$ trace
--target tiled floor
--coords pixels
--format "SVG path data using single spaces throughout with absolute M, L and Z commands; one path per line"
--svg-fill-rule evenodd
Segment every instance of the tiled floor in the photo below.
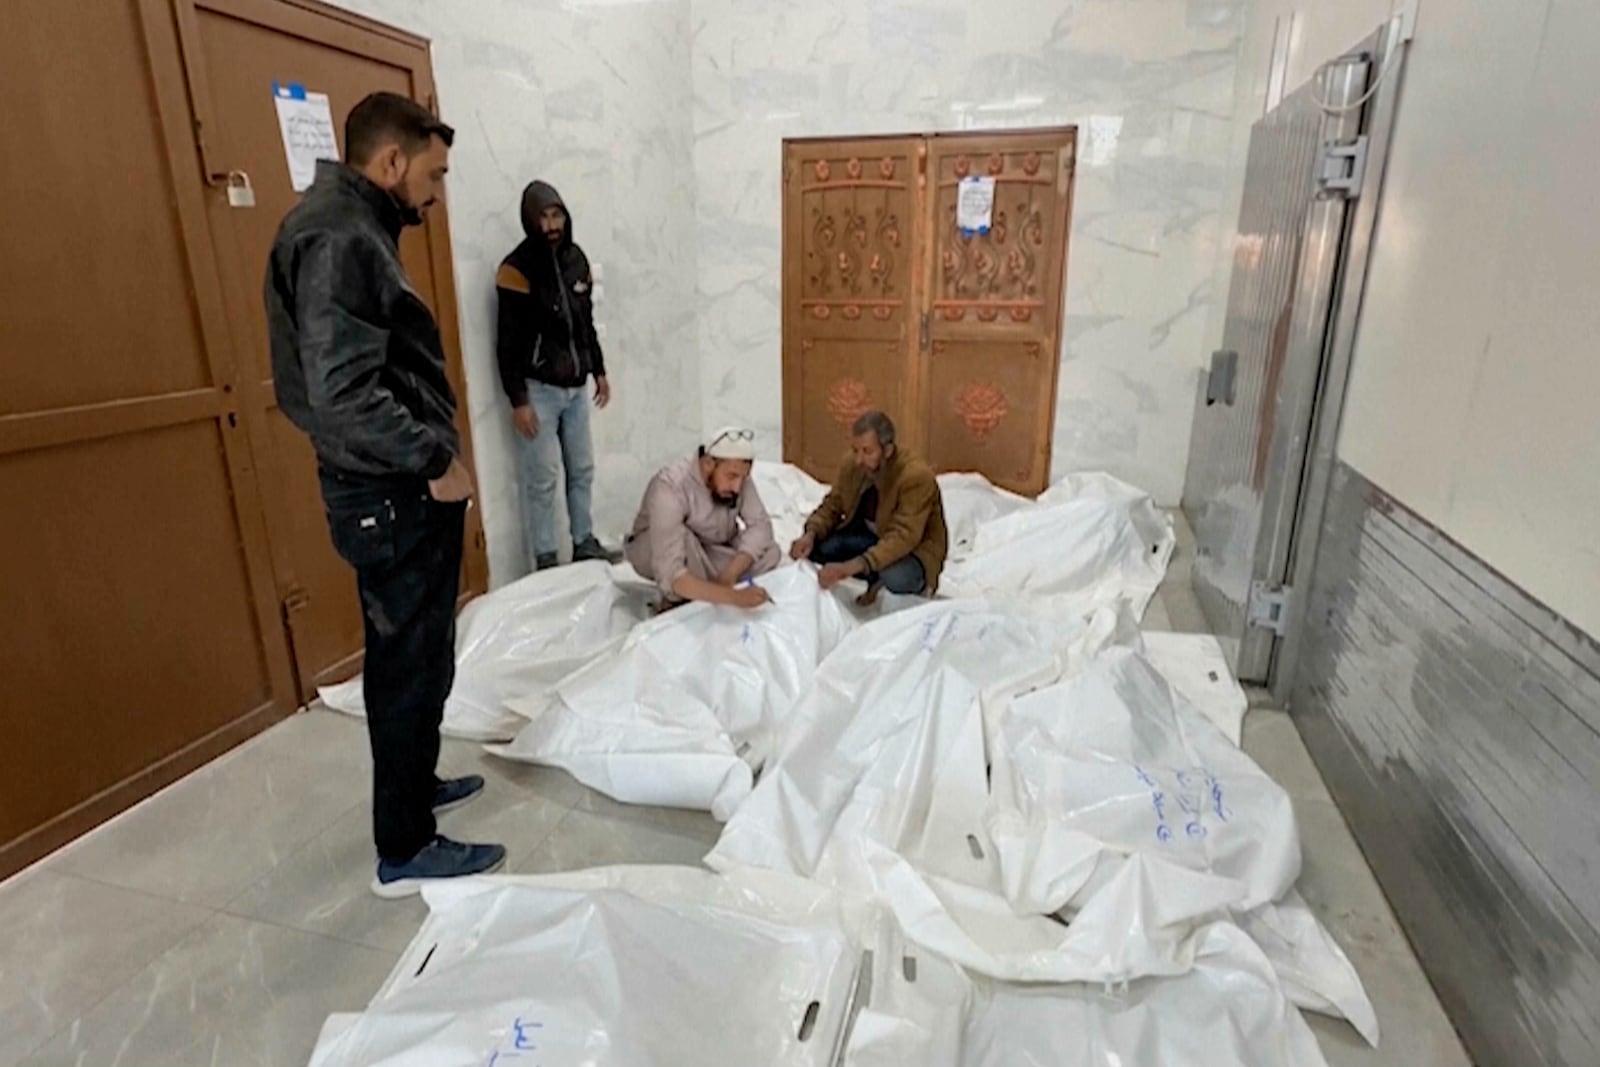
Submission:
M 322 710 L 294 717 L 0 888 L 0 1065 L 98 1067 L 305 1067 L 326 1014 L 360 1009 L 379 986 L 424 917 L 421 901 L 383 902 L 371 896 L 366 747 L 363 724 Z M 1300 888 L 1349 953 L 1377 1007 L 1384 1035 L 1380 1050 L 1370 1050 L 1348 1026 L 1319 1018 L 1312 1022 L 1333 1067 L 1465 1067 L 1467 1059 L 1286 714 L 1258 708 L 1246 718 L 1245 747 L 1293 795 L 1299 814 L 1306 858 Z M 444 819 L 444 830 L 458 837 L 505 842 L 512 872 L 544 872 L 617 862 L 696 864 L 719 832 L 709 815 L 623 806 L 590 791 L 560 772 L 490 759 L 476 745 L 446 741 L 444 771 L 483 773 L 491 783 L 486 798 Z M 1146 620 L 1151 629 L 1202 630 L 1203 620 L 1186 581 L 1190 544 L 1183 538 L 1168 581 Z

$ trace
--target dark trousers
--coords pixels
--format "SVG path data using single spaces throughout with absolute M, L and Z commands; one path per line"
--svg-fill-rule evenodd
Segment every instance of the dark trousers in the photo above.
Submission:
M 364 697 L 374 771 L 373 822 L 378 857 L 399 863 L 414 857 L 437 834 L 433 811 L 443 709 L 454 679 L 455 611 L 463 552 L 465 505 L 433 501 L 423 482 L 397 485 L 354 481 L 324 474 L 321 481 L 335 550 L 355 569 L 363 612 L 365 635 Z
M 843 528 L 818 540 L 809 558 L 814 563 L 823 564 L 847 562 L 862 556 L 877 544 L 879 539 L 864 523 L 853 522 Z M 922 563 L 913 555 L 909 555 L 885 568 L 881 573 L 868 572 L 865 576 L 868 581 L 879 583 L 891 593 L 903 595 L 920 595 L 925 591 L 926 577 Z

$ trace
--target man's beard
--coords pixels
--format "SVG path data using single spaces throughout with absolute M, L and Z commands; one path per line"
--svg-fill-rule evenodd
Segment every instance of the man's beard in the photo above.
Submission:
M 719 493 L 713 490 L 712 496 L 715 502 L 723 506 L 729 507 L 733 507 L 737 505 L 739 499 L 739 495 L 735 493 Z
M 420 209 L 413 206 L 403 179 L 390 194 L 395 203 L 403 225 L 410 227 L 422 226 L 425 221 Z

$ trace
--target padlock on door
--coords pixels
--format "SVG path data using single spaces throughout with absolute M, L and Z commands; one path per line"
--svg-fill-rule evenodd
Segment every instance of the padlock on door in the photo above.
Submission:
M 247 208 L 254 207 L 256 202 L 254 192 L 248 176 L 245 172 L 236 170 L 228 173 L 226 190 L 229 205 L 234 208 Z

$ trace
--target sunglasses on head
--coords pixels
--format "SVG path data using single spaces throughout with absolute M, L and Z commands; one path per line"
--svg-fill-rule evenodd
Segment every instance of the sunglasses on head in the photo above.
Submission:
M 755 434 L 753 430 L 743 429 L 724 430 L 705 447 L 708 453 L 723 441 L 754 441 Z

